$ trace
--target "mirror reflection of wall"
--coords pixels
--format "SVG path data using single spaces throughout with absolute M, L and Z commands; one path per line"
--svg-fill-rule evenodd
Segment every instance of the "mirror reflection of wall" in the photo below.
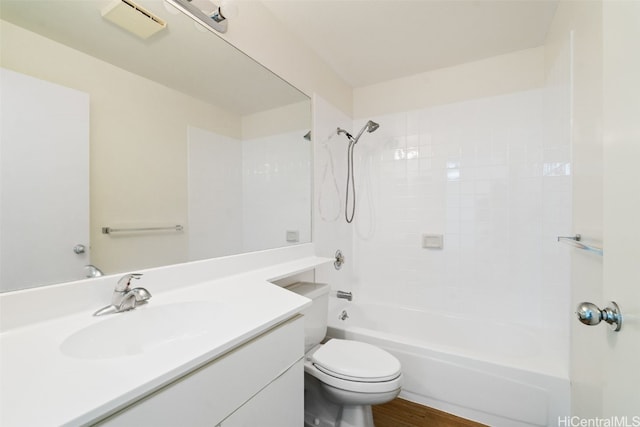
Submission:
M 2 18 L 0 29 L 2 55 L 0 65 L 4 68 L 85 93 L 89 97 L 90 235 L 86 253 L 80 257 L 83 265 L 94 264 L 107 274 L 271 248 L 310 241 L 310 143 L 302 138 L 310 127 L 310 104 L 309 99 L 225 43 L 220 44 L 233 52 L 220 53 L 221 61 L 206 61 L 210 70 L 224 67 L 226 62 L 243 64 L 242 70 L 226 71 L 235 77 L 223 83 L 237 92 L 238 101 L 223 102 L 222 96 L 213 100 L 200 91 L 177 88 L 169 79 L 158 81 L 125 69 L 126 62 L 113 64 L 97 57 L 52 39 L 57 29 L 45 28 L 48 37 L 39 34 L 23 22 L 30 19 L 15 1 L 1 0 Z M 221 42 L 215 35 L 199 31 L 187 17 L 168 13 L 162 1 L 147 1 L 144 6 L 167 19 L 169 32 L 143 44 L 107 23 L 98 21 L 100 28 L 90 31 L 103 31 L 117 43 L 120 39 L 138 49 L 163 49 L 156 46 L 178 37 L 196 37 L 207 46 Z M 20 284 L 0 282 L 2 291 L 84 278 L 87 271 L 81 269 L 67 278 L 40 278 L 34 283 Z M 184 227 L 182 231 L 138 232 L 103 234 L 102 228 L 168 227 L 178 224 Z M 57 8 L 84 11 L 92 2 L 99 20 L 98 2 L 52 1 L 36 2 L 45 6 L 55 3 Z M 181 80 L 192 80 L 196 75 L 189 70 L 189 53 L 169 60 L 173 67 L 186 71 Z M 178 49 L 167 49 L 167 54 L 189 50 L 191 38 L 174 42 Z M 223 85 L 211 72 L 213 82 L 202 81 L 202 86 Z M 43 259 L 31 259 L 31 265 L 37 269 Z M 240 55 L 242 59 L 225 61 L 227 55 Z M 226 149 L 214 141 L 215 137 L 231 146 Z M 5 232 L 3 228 L 0 233 L 4 255 Z M 250 92 L 257 87 L 264 87 L 267 93 Z M 248 63 L 259 70 L 246 70 Z M 195 53 L 201 61 L 202 50 Z M 72 255 L 71 248 L 61 247 Z
M 261 250 L 282 246 L 283 240 L 290 244 L 310 241 L 310 160 L 310 143 L 304 137 L 306 131 L 302 128 L 284 132 L 287 123 L 304 123 L 308 114 L 308 102 L 303 102 L 244 117 L 242 121 L 243 139 L 235 139 L 190 126 L 188 139 L 189 149 L 188 169 L 189 195 L 188 199 L 189 227 L 189 259 L 201 259 L 238 253 Z

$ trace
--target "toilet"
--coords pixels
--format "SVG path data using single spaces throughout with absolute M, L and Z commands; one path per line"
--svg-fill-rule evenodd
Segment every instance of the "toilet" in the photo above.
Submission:
M 286 288 L 291 291 L 311 299 L 313 304 L 303 312 L 305 325 L 305 358 L 304 362 L 305 380 L 305 427 L 374 427 L 371 405 L 386 403 L 394 399 L 400 393 L 402 377 L 400 362 L 393 356 L 380 348 L 363 342 L 339 339 L 330 339 L 323 343 L 327 328 L 328 301 L 330 287 L 326 284 L 299 282 Z

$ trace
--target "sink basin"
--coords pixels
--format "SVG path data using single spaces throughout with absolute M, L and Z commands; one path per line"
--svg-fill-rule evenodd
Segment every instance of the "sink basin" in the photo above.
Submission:
M 193 301 L 176 303 L 157 306 L 149 305 L 143 306 L 130 311 L 109 315 L 99 322 L 83 328 L 66 338 L 61 345 L 61 350 L 66 356 L 83 359 L 105 359 L 125 357 L 153 351 L 171 343 L 198 338 L 216 330 L 224 324 L 224 317 L 227 310 L 225 304 L 210 302 Z

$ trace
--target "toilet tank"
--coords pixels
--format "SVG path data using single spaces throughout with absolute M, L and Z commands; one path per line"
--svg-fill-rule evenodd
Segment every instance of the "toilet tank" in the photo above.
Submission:
M 287 287 L 286 289 L 308 298 L 312 300 L 312 304 L 300 313 L 304 315 L 305 341 L 305 353 L 323 340 L 326 335 L 327 325 L 329 286 L 328 284 L 305 282 L 298 282 Z

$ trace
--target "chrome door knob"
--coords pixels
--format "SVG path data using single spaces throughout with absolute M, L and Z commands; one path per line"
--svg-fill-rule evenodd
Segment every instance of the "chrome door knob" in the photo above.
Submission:
M 603 320 L 609 324 L 610 328 L 615 331 L 620 331 L 622 324 L 622 316 L 618 305 L 614 302 L 610 302 L 607 308 L 600 310 L 595 304 L 588 302 L 582 302 L 577 306 L 576 315 L 581 323 L 591 326 L 599 324 Z

